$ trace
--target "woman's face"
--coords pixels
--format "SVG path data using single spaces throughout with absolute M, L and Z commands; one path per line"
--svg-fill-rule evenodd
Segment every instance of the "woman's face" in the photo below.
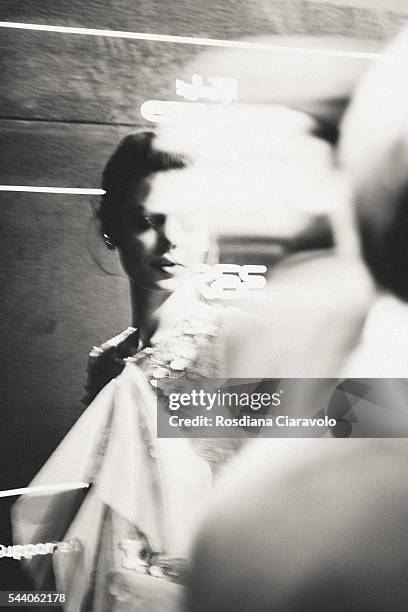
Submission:
M 119 249 L 122 264 L 126 273 L 132 282 L 144 289 L 171 292 L 175 290 L 191 269 L 191 265 L 200 262 L 199 246 L 197 241 L 192 240 L 195 230 L 185 214 L 171 215 L 171 200 L 161 204 L 154 196 L 157 174 L 135 183 L 128 193 L 122 204 L 122 210 L 120 222 L 120 232 Z

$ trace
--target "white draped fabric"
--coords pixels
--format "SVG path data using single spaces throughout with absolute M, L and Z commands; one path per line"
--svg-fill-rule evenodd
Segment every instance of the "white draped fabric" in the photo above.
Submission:
M 72 556 L 62 553 L 54 554 L 54 564 L 58 588 L 69 593 L 67 611 L 78 611 L 91 579 L 106 506 L 143 532 L 154 550 L 165 552 L 167 557 L 187 558 L 195 526 L 206 501 L 211 486 L 212 474 L 208 463 L 194 452 L 188 440 L 183 438 L 167 439 L 156 438 L 157 405 L 155 396 L 143 372 L 133 362 L 128 362 L 121 375 L 108 384 L 84 413 L 33 481 L 31 485 L 47 485 L 87 481 L 98 463 L 99 467 L 92 487 L 64 537 L 64 541 L 80 540 L 84 552 L 83 567 L 72 576 Z M 26 495 L 20 498 L 14 508 L 15 539 L 17 543 L 26 544 L 34 541 L 38 525 L 52 506 L 53 498 Z

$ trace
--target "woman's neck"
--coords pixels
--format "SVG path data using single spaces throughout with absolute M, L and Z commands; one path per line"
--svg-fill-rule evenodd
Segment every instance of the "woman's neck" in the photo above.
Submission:
M 149 346 L 150 341 L 158 326 L 159 322 L 159 316 L 157 311 L 160 307 L 168 298 L 172 294 L 162 291 L 152 291 L 136 285 L 130 281 L 130 291 L 132 314 L 132 326 L 137 328 L 139 332 L 139 338 L 144 346 Z

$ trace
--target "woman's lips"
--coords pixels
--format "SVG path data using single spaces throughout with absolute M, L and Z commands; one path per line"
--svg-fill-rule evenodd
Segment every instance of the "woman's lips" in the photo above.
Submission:
M 154 268 L 165 274 L 172 275 L 172 270 L 170 269 L 180 266 L 185 267 L 181 263 L 174 261 L 167 257 L 163 256 L 150 264 Z

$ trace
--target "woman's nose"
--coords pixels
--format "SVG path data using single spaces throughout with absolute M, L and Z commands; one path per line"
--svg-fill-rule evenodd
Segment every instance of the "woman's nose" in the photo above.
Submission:
M 164 253 L 174 248 L 175 244 L 167 237 L 166 233 L 161 230 L 162 231 L 158 231 L 158 242 L 159 250 Z
M 165 223 L 159 232 L 159 238 L 161 246 L 166 248 L 164 250 L 169 250 L 181 244 L 183 240 L 181 223 L 176 219 L 167 219 Z

